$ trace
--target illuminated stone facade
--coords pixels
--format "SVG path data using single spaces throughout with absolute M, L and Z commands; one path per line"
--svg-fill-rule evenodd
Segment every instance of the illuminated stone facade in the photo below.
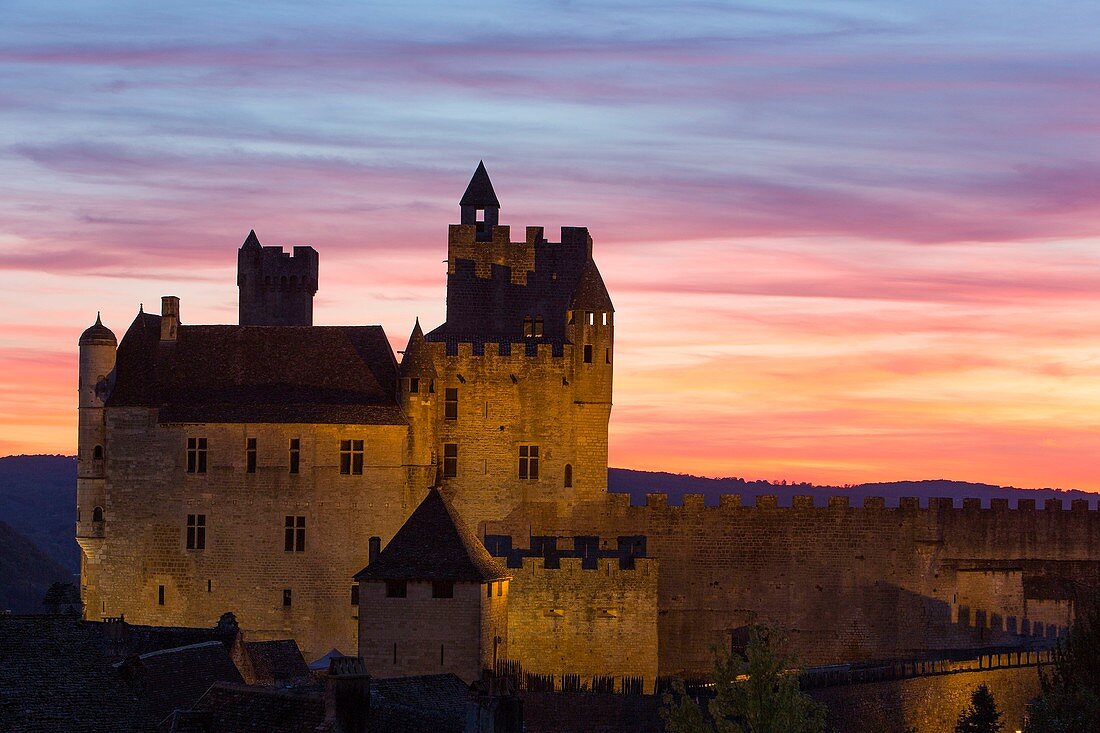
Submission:
M 535 672 L 644 676 L 709 670 L 712 646 L 733 644 L 747 625 L 767 620 L 788 627 L 802 661 L 823 663 L 903 656 L 918 650 L 1026 643 L 1062 630 L 1072 615 L 1072 588 L 1100 582 L 1100 513 L 1083 505 L 1020 506 L 902 502 L 889 510 L 880 498 L 852 508 L 843 497 L 817 508 L 804 496 L 785 509 L 764 498 L 751 508 L 728 496 L 715 508 L 690 495 L 677 507 L 657 493 L 641 508 L 605 491 L 614 352 L 614 309 L 592 257 L 592 240 L 584 228 L 564 228 L 559 242 L 548 242 L 537 227 L 513 243 L 485 171 L 479 166 L 449 232 L 447 321 L 425 334 L 416 324 L 400 365 L 379 326 L 309 327 L 318 266 L 312 249 L 286 257 L 251 234 L 239 254 L 243 326 L 191 326 L 181 321 L 179 300 L 166 297 L 159 315 L 139 313 L 120 343 L 98 320 L 80 339 L 78 500 L 83 593 L 89 618 L 124 615 L 134 623 L 209 626 L 231 609 L 252 639 L 294 637 L 311 659 L 335 647 L 352 652 L 360 642 L 359 604 L 382 602 L 352 581 L 436 485 L 512 576 L 507 605 L 508 656 Z M 524 547 L 538 537 L 541 549 L 513 563 L 504 539 Z M 426 579 L 410 586 L 411 601 L 424 595 Z M 385 648 L 364 651 L 379 665 Z M 563 646 L 555 651 L 544 641 L 551 633 Z M 428 606 L 445 623 L 446 606 Z M 421 649 L 419 665 L 435 658 Z

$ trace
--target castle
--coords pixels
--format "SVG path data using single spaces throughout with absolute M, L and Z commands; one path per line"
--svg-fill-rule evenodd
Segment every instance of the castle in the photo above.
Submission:
M 791 629 L 796 651 L 806 663 L 855 661 L 986 645 L 1021 646 L 1060 632 L 1070 621 L 1076 591 L 1100 580 L 1100 512 L 1075 502 L 1074 507 L 965 503 L 904 500 L 895 508 L 873 498 L 857 509 L 840 496 L 817 508 L 807 496 L 781 508 L 764 496 L 752 507 L 728 496 L 715 508 L 690 494 L 679 507 L 654 493 L 643 508 L 607 491 L 608 424 L 612 402 L 615 312 L 585 228 L 563 228 L 556 243 L 535 226 L 514 243 L 486 169 L 480 164 L 460 201 L 459 222 L 448 229 L 446 322 L 425 334 L 417 321 L 399 363 L 379 326 L 314 326 L 311 303 L 319 285 L 319 254 L 310 247 L 270 247 L 251 231 L 238 252 L 239 325 L 186 325 L 178 298 L 163 297 L 160 316 L 140 311 L 120 341 L 98 320 L 80 336 L 77 538 L 82 551 L 81 589 L 88 618 L 124 617 L 135 623 L 208 626 L 230 609 L 253 638 L 295 637 L 308 656 L 358 648 L 377 673 L 467 669 L 493 661 L 518 660 L 534 672 L 643 677 L 709 670 L 712 646 L 735 644 L 749 624 L 770 620 Z M 407 557 L 466 557 L 470 562 L 435 577 L 424 562 L 394 562 L 398 544 Z M 364 651 L 362 624 L 391 614 L 394 638 Z M 452 632 L 459 614 L 478 641 L 473 650 Z M 419 514 L 420 529 L 398 532 Z

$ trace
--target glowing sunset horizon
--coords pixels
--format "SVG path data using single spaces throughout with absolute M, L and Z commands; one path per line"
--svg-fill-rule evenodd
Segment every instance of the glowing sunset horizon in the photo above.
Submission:
M 1093 39 L 1100 9 L 1068 4 L 1059 12 L 957 3 L 917 8 L 901 3 L 663 8 L 596 10 L 441 5 L 431 23 L 411 12 L 339 4 L 314 15 L 289 4 L 258 9 L 126 10 L 89 3 L 50 7 L 17 1 L 0 36 L 0 320 L 0 454 L 76 452 L 77 337 L 97 316 L 121 338 L 142 304 L 157 313 L 161 295 L 178 295 L 183 323 L 236 323 L 235 251 L 253 227 L 264 245 L 310 244 L 321 254 L 316 324 L 382 324 L 395 351 L 403 348 L 416 316 L 427 330 L 444 320 L 446 225 L 458 222 L 458 198 L 483 157 L 515 240 L 526 227 L 586 226 L 616 311 L 615 405 L 610 423 L 610 465 L 637 469 L 833 484 L 944 478 L 1026 487 L 1100 490 L 1100 89 L 1100 54 Z

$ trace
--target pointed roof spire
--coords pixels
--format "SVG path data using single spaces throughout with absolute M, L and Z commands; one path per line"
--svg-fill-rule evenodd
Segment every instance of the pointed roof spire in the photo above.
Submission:
M 251 229 L 242 246 L 241 249 L 245 250 L 256 249 L 262 249 L 254 229 Z
M 460 206 L 478 209 L 495 208 L 501 208 L 483 162 L 480 161 L 460 202 Z
M 585 265 L 574 291 L 570 308 L 577 309 L 608 311 L 614 311 L 611 299 L 597 267 L 593 260 L 589 259 Z
M 505 567 L 490 555 L 475 533 L 471 531 L 436 487 L 432 489 L 374 561 L 355 576 L 355 580 L 399 580 L 416 581 L 447 580 L 465 582 L 483 582 L 510 578 Z
M 399 376 L 404 377 L 435 378 L 437 374 L 430 348 L 427 343 L 417 317 L 399 368 Z

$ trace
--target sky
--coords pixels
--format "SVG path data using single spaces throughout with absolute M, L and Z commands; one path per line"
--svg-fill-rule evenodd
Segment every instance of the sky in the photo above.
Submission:
M 610 428 L 610 465 L 651 470 L 836 484 L 946 477 L 1028 487 L 1100 488 L 1100 5 L 1094 2 L 704 2 L 190 3 L 0 0 L 0 453 L 75 453 L 76 339 L 98 312 L 120 338 L 142 303 L 156 313 L 162 294 L 179 295 L 183 323 L 232 323 L 236 317 L 235 252 L 252 227 L 266 245 L 312 244 L 321 254 L 318 324 L 381 324 L 400 350 L 417 315 L 430 328 L 444 320 L 446 225 L 458 221 L 458 200 L 479 160 L 484 159 L 502 204 L 501 223 L 513 226 L 587 226 L 616 309 L 615 405 Z

